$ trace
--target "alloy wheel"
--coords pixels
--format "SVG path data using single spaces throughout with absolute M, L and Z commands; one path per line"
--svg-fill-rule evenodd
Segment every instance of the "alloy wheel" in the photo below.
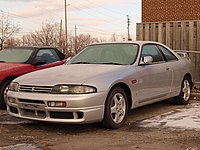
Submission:
M 183 88 L 182 89 L 183 95 L 183 99 L 186 101 L 188 101 L 190 97 L 191 89 L 190 84 L 188 80 L 185 80 L 183 83 Z
M 118 124 L 119 123 L 121 123 L 125 116 L 126 108 L 126 104 L 124 96 L 120 93 L 116 93 L 113 97 L 111 103 L 111 116 L 113 121 Z

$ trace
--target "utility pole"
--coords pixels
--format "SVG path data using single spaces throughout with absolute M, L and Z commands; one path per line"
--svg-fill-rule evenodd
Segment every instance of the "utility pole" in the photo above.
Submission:
M 67 19 L 67 6 L 70 4 L 67 4 L 67 0 L 65 0 L 65 49 L 64 53 L 65 51 L 65 55 L 68 50 L 68 36 L 67 33 L 68 35 L 67 28 L 68 30 L 67 22 L 68 24 Z M 71 56 L 71 51 L 70 54 Z
M 127 17 L 127 24 L 128 36 L 128 41 L 129 41 L 133 40 L 130 38 L 130 19 L 128 14 Z
M 77 26 L 75 24 L 75 52 L 77 55 Z
M 63 53 L 62 44 L 62 18 L 60 22 L 60 27 L 59 40 L 59 46 Z

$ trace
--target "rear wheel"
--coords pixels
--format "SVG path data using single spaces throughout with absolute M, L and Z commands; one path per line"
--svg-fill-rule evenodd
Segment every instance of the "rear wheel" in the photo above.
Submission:
M 6 100 L 9 84 L 13 81 L 9 79 L 8 79 L 4 81 L 3 81 L 1 86 L 0 89 L 0 108 L 2 109 L 6 109 Z
M 107 98 L 105 105 L 105 109 L 103 123 L 104 127 L 114 129 L 121 127 L 124 123 L 127 116 L 128 110 L 128 105 L 127 98 L 126 94 L 122 88 L 118 87 L 114 87 L 110 92 Z
M 176 104 L 180 104 L 184 105 L 188 104 L 191 96 L 191 93 L 192 83 L 189 77 L 185 76 L 182 82 L 180 94 L 176 97 L 174 97 L 174 103 Z

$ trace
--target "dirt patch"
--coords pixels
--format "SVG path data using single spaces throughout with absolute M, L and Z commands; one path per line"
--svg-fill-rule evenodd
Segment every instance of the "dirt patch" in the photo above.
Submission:
M 189 129 L 183 130 L 173 130 L 169 128 L 149 127 L 143 127 L 139 125 L 141 121 L 161 115 L 179 109 L 183 109 L 188 106 L 173 105 L 167 102 L 160 102 L 154 104 L 132 110 L 129 114 L 126 122 L 125 126 L 117 130 L 110 130 L 103 128 L 98 124 L 76 125 L 57 124 L 38 122 L 26 122 L 18 124 L 22 120 L 15 120 L 11 117 L 4 111 L 0 111 L 0 132 L 1 136 L 0 145 L 0 149 L 14 145 L 21 144 L 27 144 L 35 147 L 35 149 L 50 150 L 67 150 L 80 150 L 84 149 L 91 150 L 120 150 L 124 149 L 129 150 L 170 150 L 174 149 L 185 150 L 200 150 L 200 131 L 193 130 Z M 5 118 L 10 122 L 17 122 L 14 124 L 2 123 Z M 191 104 L 200 102 L 192 99 Z

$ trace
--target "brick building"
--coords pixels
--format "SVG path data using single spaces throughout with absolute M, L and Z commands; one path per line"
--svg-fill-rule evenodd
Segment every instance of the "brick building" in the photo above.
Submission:
M 196 20 L 200 20 L 200 0 L 142 0 L 142 22 L 156 22 L 173 21 L 177 21 Z

